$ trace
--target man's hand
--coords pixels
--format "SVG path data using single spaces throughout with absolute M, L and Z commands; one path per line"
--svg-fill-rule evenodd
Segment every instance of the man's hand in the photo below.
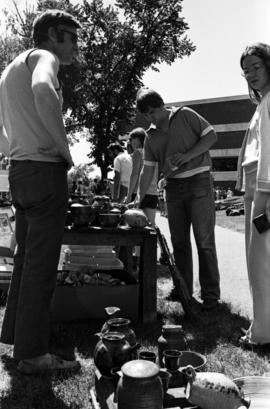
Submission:
M 190 160 L 189 157 L 188 152 L 186 153 L 177 153 L 173 155 L 168 158 L 169 161 L 171 166 L 179 167 L 184 164 L 188 162 Z
M 64 161 L 68 163 L 68 170 L 70 170 L 73 165 L 74 167 L 74 164 L 71 156 L 69 151 L 64 152 L 64 150 L 62 153 L 58 146 L 50 146 L 52 147 L 44 148 L 40 148 L 38 149 L 39 153 L 46 155 L 49 155 L 63 158 Z

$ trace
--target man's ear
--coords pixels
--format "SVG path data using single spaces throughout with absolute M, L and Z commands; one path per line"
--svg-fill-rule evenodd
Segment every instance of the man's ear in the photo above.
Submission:
M 55 43 L 56 42 L 58 41 L 58 36 L 57 29 L 54 27 L 49 27 L 48 30 L 48 36 L 49 40 L 50 40 Z

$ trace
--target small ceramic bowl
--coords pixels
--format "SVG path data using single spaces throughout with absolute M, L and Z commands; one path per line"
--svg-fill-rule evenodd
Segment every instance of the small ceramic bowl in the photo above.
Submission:
M 121 215 L 117 213 L 100 213 L 99 216 L 99 221 L 101 226 L 106 227 L 115 227 L 119 224 L 121 217 Z

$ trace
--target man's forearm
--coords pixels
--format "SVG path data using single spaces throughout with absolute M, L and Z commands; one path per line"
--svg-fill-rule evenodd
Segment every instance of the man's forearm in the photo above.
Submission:
M 191 157 L 191 159 L 198 156 L 203 153 L 209 150 L 216 141 L 217 140 L 217 136 L 215 132 L 214 131 L 210 131 L 206 136 L 202 137 L 194 147 L 190 149 L 189 153 Z
M 5 134 L 3 126 L 0 126 L 0 153 L 2 153 L 6 156 L 8 156 L 10 155 L 9 146 L 8 140 L 6 134 Z
M 48 148 L 48 154 L 54 154 L 63 157 L 68 163 L 72 162 L 65 130 L 63 121 L 62 114 L 59 102 L 57 95 L 54 90 L 44 86 L 44 89 L 42 86 L 35 94 L 35 105 L 40 118 L 44 126 L 48 132 L 52 139 L 52 143 L 51 150 L 49 149 L 50 147 L 44 147 L 44 153 L 46 153 L 46 148 Z

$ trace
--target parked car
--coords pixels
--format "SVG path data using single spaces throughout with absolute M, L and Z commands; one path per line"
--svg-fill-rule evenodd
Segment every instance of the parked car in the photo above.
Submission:
M 218 200 L 215 201 L 215 209 L 218 210 L 224 210 L 232 206 L 238 204 L 242 204 L 243 206 L 243 196 L 234 196 L 229 198 Z
M 230 206 L 226 209 L 226 214 L 227 216 L 231 216 L 244 215 L 244 204 L 243 202 L 241 203 L 236 203 Z

